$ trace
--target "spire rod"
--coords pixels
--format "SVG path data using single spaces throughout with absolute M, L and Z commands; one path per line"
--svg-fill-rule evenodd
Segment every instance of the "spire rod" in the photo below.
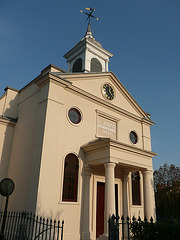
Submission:
M 87 30 L 85 36 L 87 38 L 93 38 L 93 35 L 91 30 L 90 21 L 88 24 Z

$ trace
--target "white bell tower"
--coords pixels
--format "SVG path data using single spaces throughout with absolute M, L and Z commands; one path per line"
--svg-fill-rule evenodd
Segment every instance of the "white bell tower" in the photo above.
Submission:
M 64 56 L 67 60 L 68 64 L 68 72 L 86 72 L 84 73 L 93 72 L 104 72 L 108 71 L 108 64 L 109 60 L 113 55 L 102 47 L 102 45 L 98 42 L 97 42 L 93 36 L 91 29 L 90 23 L 89 21 L 86 33 L 83 39 L 74 46 L 71 50 L 67 52 Z

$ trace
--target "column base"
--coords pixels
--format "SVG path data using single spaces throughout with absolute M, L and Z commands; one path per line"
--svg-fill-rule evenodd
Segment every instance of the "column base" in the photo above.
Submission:
M 108 240 L 108 235 L 106 234 L 101 235 L 99 236 L 99 240 Z

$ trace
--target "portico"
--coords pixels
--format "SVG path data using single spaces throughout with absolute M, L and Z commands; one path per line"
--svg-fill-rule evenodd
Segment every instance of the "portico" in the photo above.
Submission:
M 122 190 L 120 194 L 122 197 L 122 209 L 119 210 L 118 214 L 126 217 L 131 215 L 130 211 L 129 188 L 130 172 L 137 171 L 141 171 L 143 178 L 143 188 L 144 210 L 144 215 L 149 221 L 151 216 L 154 217 L 155 215 L 154 197 L 153 188 L 153 177 L 151 167 L 151 161 L 152 157 L 157 155 L 153 152 L 145 150 L 132 146 L 107 138 L 99 138 L 99 139 L 82 146 L 82 148 L 86 156 L 85 167 L 85 174 L 87 177 L 87 170 L 91 172 L 86 179 L 86 189 L 84 209 L 84 218 L 89 220 L 91 215 L 89 211 L 92 208 L 88 205 L 90 201 L 86 199 L 89 195 L 90 183 L 90 176 L 92 176 L 95 171 L 93 170 L 100 166 L 104 168 L 105 190 L 104 217 L 104 230 L 103 235 L 99 235 L 99 239 L 108 239 L 108 220 L 111 215 L 116 213 L 115 204 L 116 204 L 115 195 L 115 179 L 119 178 L 115 174 L 116 167 L 122 171 L 118 174 L 121 182 L 122 182 Z M 89 223 L 84 226 L 87 238 L 86 238 L 84 234 L 84 239 L 90 239 L 90 221 L 86 221 Z

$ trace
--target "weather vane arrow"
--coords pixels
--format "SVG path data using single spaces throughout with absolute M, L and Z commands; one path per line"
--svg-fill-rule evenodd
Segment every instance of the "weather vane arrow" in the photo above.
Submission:
M 90 18 L 96 18 L 94 19 L 98 20 L 98 18 L 92 15 L 95 10 L 94 8 L 84 8 L 90 12 L 85 12 L 81 10 L 79 11 L 87 15 L 88 16 L 86 20 L 87 21 L 88 19 L 90 24 Z

